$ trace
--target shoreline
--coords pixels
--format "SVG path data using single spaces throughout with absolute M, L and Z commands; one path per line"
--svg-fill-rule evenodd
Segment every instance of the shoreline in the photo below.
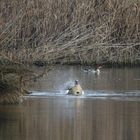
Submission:
M 10 74 L 12 73 L 9 73 L 4 77 L 7 78 L 6 81 L 3 81 L 3 79 L 0 79 L 1 82 L 4 82 L 4 85 L 0 85 L 1 90 L 0 97 L 0 104 L 4 104 L 6 103 L 11 104 L 20 103 L 21 96 L 30 94 L 31 93 L 27 91 L 29 90 L 25 90 L 25 87 L 21 87 L 24 86 L 19 84 L 20 80 L 18 79 L 14 79 L 15 81 L 15 83 L 13 83 L 13 78 L 15 78 L 16 74 L 15 72 L 14 77 Z M 115 68 L 122 67 L 140 67 L 140 64 L 126 65 L 114 64 L 116 65 L 104 64 L 100 64 L 103 65 L 105 67 L 117 67 Z M 67 63 L 63 64 L 59 63 L 57 63 L 54 65 L 53 66 L 61 65 L 78 66 L 78 65 L 81 66 L 83 65 L 87 66 L 89 65 L 89 63 L 84 64 L 78 63 Z M 37 68 L 42 67 L 49 66 L 52 64 L 43 63 L 43 65 L 40 65 L 38 62 L 38 65 L 32 64 L 35 65 Z M 90 63 L 91 66 L 97 65 L 92 63 L 91 65 Z M 2 91 L 3 90 L 6 92 L 2 93 Z M 9 77 L 7 76 L 8 74 L 9 76 Z M 8 71 L 11 72 L 13 71 Z M 24 65 L 26 65 L 25 63 Z M 26 82 L 25 84 L 27 84 Z M 5 67 L 6 69 L 6 66 Z

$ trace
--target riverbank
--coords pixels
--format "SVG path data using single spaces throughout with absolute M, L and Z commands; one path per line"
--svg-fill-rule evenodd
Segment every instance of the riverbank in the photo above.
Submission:
M 82 87 L 88 89 L 94 88 L 91 90 L 103 90 L 110 86 L 111 90 L 114 87 L 114 81 L 110 83 L 111 82 L 106 79 L 99 79 L 93 74 L 89 72 L 88 74 L 83 71 L 83 70 L 87 65 L 93 67 L 94 69 L 94 66 L 89 64 L 79 65 L 80 64 L 73 65 L 67 64 L 69 65 L 62 65 L 58 64 L 49 70 L 47 69 L 51 67 L 49 66 L 46 70 L 44 64 L 40 66 L 39 61 L 36 66 L 31 66 L 25 69 L 25 67 L 16 67 L 18 66 L 13 64 L 12 63 L 13 67 L 9 66 L 10 67 L 4 65 L 4 69 L 3 70 L 1 65 L 0 68 L 1 75 L 0 80 L 0 103 L 12 103 L 10 104 L 18 103 L 22 102 L 22 99 L 23 95 L 31 94 L 27 91 L 29 90 L 30 91 L 35 90 L 40 91 L 43 89 L 45 89 L 41 92 L 45 91 L 50 90 L 63 90 L 67 88 L 68 84 L 70 84 L 69 82 L 73 83 L 75 79 L 75 78 L 80 80 L 80 83 L 84 83 L 83 84 L 87 83 L 89 76 L 93 76 L 90 79 L 88 83 L 92 84 L 88 87 Z M 131 89 L 132 83 L 133 81 L 133 85 L 135 82 L 135 86 L 133 87 L 133 91 L 138 89 L 139 82 L 139 78 L 137 74 L 138 74 L 139 67 L 130 65 L 129 66 L 119 65 L 102 65 L 101 73 L 102 77 L 110 77 L 114 75 L 111 79 L 115 79 L 116 83 L 117 81 L 121 82 L 121 79 L 126 79 L 128 80 L 122 81 L 121 86 L 121 90 L 129 88 Z M 46 76 L 43 78 L 46 82 L 44 83 L 38 83 L 38 79 L 43 77 L 41 76 Z M 97 89 L 96 88 L 96 82 L 102 84 L 97 86 L 101 88 Z M 118 89 L 113 89 L 115 90 L 119 90 L 120 86 L 115 86 Z M 35 83 L 35 87 L 31 88 L 32 84 L 34 85 Z M 41 85 L 41 89 L 36 88 Z M 126 81 L 130 81 L 129 85 L 128 82 L 126 84 Z M 49 75 L 48 72 L 51 71 Z M 51 89 L 51 88 L 55 88 L 56 89 Z M 135 79 L 131 78 L 134 77 Z M 58 76 L 55 75 L 58 74 Z M 130 77 L 130 79 L 127 78 Z M 131 70 L 136 70 L 134 71 Z M 121 74 L 123 73 L 124 75 Z M 83 75 L 82 77 L 80 76 Z M 46 79 L 51 79 L 49 80 Z M 102 80 L 100 81 L 97 80 Z
M 43 74 L 48 74 L 46 73 L 50 71 L 50 67 L 45 68 L 47 67 L 46 66 L 42 69 L 39 71 L 35 71 L 33 68 L 33 66 L 26 65 L 19 63 L 11 62 L 7 60 L 5 60 L 5 64 L 4 62 L 3 64 L 1 60 L 0 67 L 0 103 L 2 104 L 9 103 L 13 104 L 15 103 L 19 103 L 23 101 L 23 95 L 29 94 L 28 89 L 27 91 L 29 82 L 34 81 L 43 76 Z
M 38 66 L 42 66 L 50 64 L 67 64 L 71 65 L 74 64 L 78 64 L 85 65 L 83 64 L 92 65 L 98 64 L 111 65 L 124 65 L 122 66 L 128 65 L 132 65 L 132 66 L 140 64 L 140 49 L 139 44 L 112 44 L 111 46 L 107 45 L 92 46 L 83 46 L 77 47 L 79 46 L 68 47 L 51 45 L 47 45 L 34 48 L 17 48 L 16 50 L 3 48 L 0 52 L 0 62 L 3 63 L 7 63 L 7 61 L 18 63 L 22 63 L 26 65 L 30 65 L 34 64 Z

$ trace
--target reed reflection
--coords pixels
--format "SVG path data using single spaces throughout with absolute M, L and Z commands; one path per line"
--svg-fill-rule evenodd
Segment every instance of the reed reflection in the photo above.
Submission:
M 41 99 L 34 98 L 30 98 L 25 101 L 22 105 L 16 106 L 5 106 L 7 107 L 0 106 L 0 139 L 5 140 L 39 140 L 37 139 L 43 140 L 47 139 L 48 140 L 109 140 L 126 140 L 130 139 L 135 140 L 140 140 L 140 134 L 139 132 L 140 128 L 140 101 L 132 101 L 106 100 L 102 99 L 70 98 L 60 98 L 52 97 L 50 98 L 39 98 Z

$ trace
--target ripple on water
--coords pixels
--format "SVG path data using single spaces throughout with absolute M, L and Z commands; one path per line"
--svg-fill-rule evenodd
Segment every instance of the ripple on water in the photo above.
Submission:
M 47 91 L 43 92 L 37 91 L 31 91 L 33 92 L 29 95 L 25 97 L 34 98 L 41 98 L 58 97 L 75 98 L 86 98 L 90 99 L 88 98 L 95 99 L 105 99 L 122 100 L 130 100 L 134 101 L 136 100 L 140 100 L 140 92 L 139 90 L 131 91 L 110 91 L 100 90 L 102 91 L 98 90 L 93 91 L 91 90 L 85 90 L 85 95 L 79 96 L 71 95 L 67 95 L 66 91 Z

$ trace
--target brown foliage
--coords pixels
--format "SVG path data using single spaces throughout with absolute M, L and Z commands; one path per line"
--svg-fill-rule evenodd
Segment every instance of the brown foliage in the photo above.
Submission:
M 48 61 L 54 62 L 59 61 L 55 59 L 67 58 L 72 60 L 74 55 L 74 59 L 80 59 L 82 62 L 88 54 L 93 54 L 91 57 L 93 57 L 94 61 L 98 61 L 98 57 L 94 57 L 97 47 L 99 52 L 102 47 L 102 51 L 107 50 L 101 46 L 107 46 L 107 47 L 112 45 L 114 50 L 114 46 L 122 46 L 126 52 L 120 53 L 124 56 L 132 56 L 127 54 L 127 50 L 128 46 L 134 47 L 134 50 L 137 54 L 134 53 L 137 57 L 139 54 L 140 27 L 140 4 L 139 0 L 132 0 L 134 1 L 126 0 L 63 0 L 34 0 L 30 1 L 26 0 L 0 0 L 0 22 L 2 23 L 0 29 L 0 46 L 3 52 L 1 54 L 5 54 L 11 59 L 17 60 L 17 58 L 21 61 L 29 61 L 41 59 Z M 90 55 L 88 57 L 88 61 L 91 61 Z M 110 51 L 110 55 L 115 52 Z M 111 56 L 108 61 L 112 60 Z M 139 48 L 135 50 L 135 46 Z M 10 47 L 12 50 L 8 51 Z M 118 47 L 116 47 L 116 52 Z

